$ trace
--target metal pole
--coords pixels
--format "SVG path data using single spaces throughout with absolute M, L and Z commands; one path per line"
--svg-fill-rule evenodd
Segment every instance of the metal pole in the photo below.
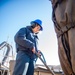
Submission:
M 40 55 L 36 52 L 35 54 L 36 54 L 45 66 L 50 72 L 52 75 L 56 75 L 55 74 L 48 66 L 43 60 Z

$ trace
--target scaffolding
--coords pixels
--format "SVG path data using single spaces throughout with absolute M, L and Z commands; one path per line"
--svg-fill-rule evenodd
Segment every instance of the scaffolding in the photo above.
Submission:
M 12 57 L 10 56 L 9 55 L 11 49 L 12 51 L 12 56 L 13 54 L 13 50 L 12 46 L 5 41 L 1 43 L 0 46 L 0 50 L 2 50 L 5 46 L 7 48 L 5 54 L 3 55 L 0 54 L 0 56 L 4 57 L 3 58 L 0 64 L 0 75 L 9 75 L 9 68 L 3 64 L 8 63 L 10 62 L 6 61 L 8 57 Z

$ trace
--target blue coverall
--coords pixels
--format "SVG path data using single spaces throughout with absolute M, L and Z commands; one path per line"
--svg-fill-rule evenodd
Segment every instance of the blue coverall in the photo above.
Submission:
M 37 56 L 30 50 L 34 49 L 32 48 L 35 47 L 35 50 L 38 51 L 37 46 L 37 42 L 38 38 L 37 35 L 34 34 L 32 30 L 31 26 L 26 26 L 28 27 L 22 28 L 16 33 L 16 34 L 14 38 L 15 39 L 17 54 L 16 59 L 16 63 L 14 68 L 13 75 L 34 75 L 34 69 L 35 63 L 37 59 Z

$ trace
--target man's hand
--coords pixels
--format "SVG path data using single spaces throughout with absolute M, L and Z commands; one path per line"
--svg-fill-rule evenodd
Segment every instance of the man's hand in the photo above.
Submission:
M 35 53 L 36 52 L 35 47 L 33 47 L 32 52 Z
M 42 56 L 41 55 L 41 51 L 39 50 L 38 50 L 38 55 Z

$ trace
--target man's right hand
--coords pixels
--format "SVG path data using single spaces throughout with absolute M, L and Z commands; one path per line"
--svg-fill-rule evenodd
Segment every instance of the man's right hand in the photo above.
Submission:
M 36 52 L 35 47 L 33 47 L 32 52 L 35 53 Z

